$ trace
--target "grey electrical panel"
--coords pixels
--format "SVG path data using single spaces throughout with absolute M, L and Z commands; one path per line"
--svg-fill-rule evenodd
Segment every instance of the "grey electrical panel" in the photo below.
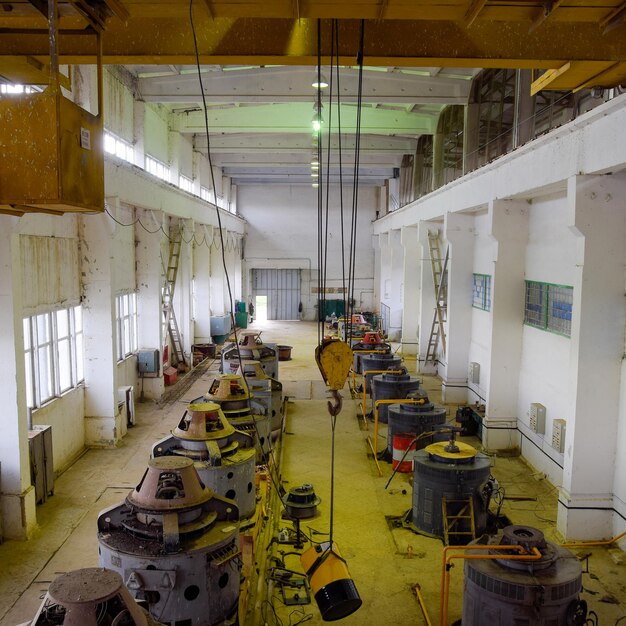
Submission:
M 564 452 L 565 437 L 566 431 L 566 421 L 563 419 L 553 419 L 552 440 L 552 447 L 559 452 L 562 453 Z
M 534 432 L 538 434 L 545 434 L 545 429 L 546 407 L 539 403 L 531 403 L 530 408 L 530 412 L 529 416 L 530 418 L 530 429 Z
M 468 379 L 470 383 L 475 384 L 479 384 L 480 380 L 480 364 L 476 362 L 470 362 L 468 372 Z
M 159 349 L 143 349 L 138 351 L 137 356 L 137 364 L 138 372 L 142 374 L 157 374 L 159 370 Z
M 48 425 L 36 425 L 28 432 L 31 473 L 31 482 L 35 488 L 36 503 L 45 502 L 49 495 L 53 494 L 54 486 L 53 453 L 52 446 L 52 427 Z

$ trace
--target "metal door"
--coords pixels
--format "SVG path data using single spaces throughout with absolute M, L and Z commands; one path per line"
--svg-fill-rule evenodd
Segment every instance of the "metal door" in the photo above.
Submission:
M 267 320 L 299 320 L 298 310 L 301 298 L 301 278 L 299 269 L 252 269 L 252 295 L 253 301 L 256 296 L 267 296 Z

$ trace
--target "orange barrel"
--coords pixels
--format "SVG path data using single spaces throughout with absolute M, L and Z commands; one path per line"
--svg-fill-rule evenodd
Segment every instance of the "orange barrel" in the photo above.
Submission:
M 331 551 L 329 541 L 308 548 L 301 556 L 301 564 L 307 576 L 317 604 L 324 621 L 333 621 L 342 619 L 353 613 L 361 606 L 362 602 L 355 585 L 349 574 L 346 562 L 341 556 L 335 543 Z
M 396 433 L 393 437 L 392 464 L 393 469 L 397 468 L 397 472 L 404 473 L 408 473 L 413 471 L 413 463 L 412 456 L 409 452 L 404 456 L 407 449 L 414 450 L 416 449 L 415 434 L 409 433 Z M 404 457 L 404 461 L 402 461 L 403 455 Z

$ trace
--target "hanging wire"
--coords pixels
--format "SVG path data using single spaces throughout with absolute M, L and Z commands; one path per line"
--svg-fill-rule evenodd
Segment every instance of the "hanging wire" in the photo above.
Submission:
M 231 284 L 226 259 L 226 248 L 220 210 L 215 204 L 218 227 L 222 265 L 226 282 L 229 301 L 229 311 L 234 338 L 234 342 L 241 375 L 247 395 L 247 404 L 251 415 L 255 433 L 264 462 L 267 466 L 272 485 L 282 499 L 284 491 L 281 485 L 277 467 L 270 442 L 268 453 L 264 450 L 253 411 L 251 400 L 251 393 L 243 365 L 240 347 L 237 333 Z M 211 178 L 212 187 L 215 195 L 216 186 L 212 160 L 207 104 L 201 69 L 199 51 L 195 26 L 193 18 L 193 0 L 189 0 L 189 19 L 193 38 L 197 75 L 202 99 L 204 119 L 204 127 L 207 143 L 207 156 Z M 268 463 L 268 456 L 272 462 Z
M 321 128 L 317 133 L 317 142 L 316 142 L 319 166 L 318 170 L 319 172 L 317 194 L 317 204 L 318 238 L 317 254 L 318 266 L 318 333 L 318 345 L 321 345 L 324 335 L 325 313 L 325 295 L 322 290 L 322 246 L 323 242 L 322 237 L 323 224 L 322 215 L 323 170 L 322 157 L 322 143 L 320 139 Z M 321 21 L 318 17 L 317 24 L 317 84 L 318 84 L 316 101 L 318 115 L 321 109 Z
M 352 338 L 352 315 L 354 311 L 354 291 L 355 287 L 357 227 L 358 205 L 358 195 L 360 152 L 361 117 L 362 109 L 363 60 L 364 54 L 364 29 L 365 21 L 361 19 L 360 39 L 357 60 L 359 68 L 358 79 L 357 110 L 355 137 L 355 149 L 353 179 L 352 210 L 349 268 L 349 278 L 348 309 L 346 317 L 349 322 L 348 339 L 348 343 L 351 344 Z

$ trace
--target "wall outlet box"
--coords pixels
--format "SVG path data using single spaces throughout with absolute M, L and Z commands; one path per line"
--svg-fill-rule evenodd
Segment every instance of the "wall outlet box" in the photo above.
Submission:
M 146 349 L 144 350 L 139 350 L 137 354 L 137 364 L 138 372 L 142 374 L 157 374 L 159 370 L 159 349 Z
M 475 384 L 479 384 L 480 378 L 480 364 L 476 362 L 470 362 L 468 372 L 468 379 L 469 383 Z
M 553 419 L 552 440 L 552 447 L 559 452 L 562 453 L 564 452 L 565 437 L 566 431 L 566 421 L 562 419 Z
M 546 407 L 539 403 L 531 403 L 529 416 L 530 418 L 530 429 L 534 432 L 538 434 L 545 434 L 545 427 Z

